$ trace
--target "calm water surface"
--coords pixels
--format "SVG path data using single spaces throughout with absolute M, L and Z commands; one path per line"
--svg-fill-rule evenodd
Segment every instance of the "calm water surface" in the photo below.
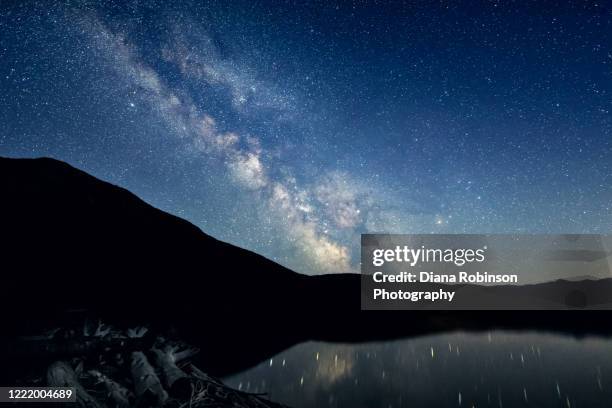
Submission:
M 351 344 L 336 344 L 317 342 L 302 343 L 247 371 L 225 379 L 231 386 L 250 392 L 267 392 L 273 400 L 297 407 L 470 407 L 612 407 L 612 339 L 598 338 L 577 338 L 560 335 L 530 333 L 492 332 L 478 334 L 456 333 L 377 343 Z

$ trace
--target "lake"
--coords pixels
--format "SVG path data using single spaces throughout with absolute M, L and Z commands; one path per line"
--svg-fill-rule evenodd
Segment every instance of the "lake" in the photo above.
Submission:
M 476 333 L 460 332 L 376 343 L 340 344 L 317 342 L 305 342 L 286 350 L 250 369 L 223 379 L 231 386 L 244 391 L 257 393 L 266 392 L 272 400 L 297 408 L 326 407 L 379 407 L 388 408 L 411 407 L 550 407 L 609 407 L 612 400 L 612 339 L 597 337 L 578 338 L 564 335 L 499 331 Z

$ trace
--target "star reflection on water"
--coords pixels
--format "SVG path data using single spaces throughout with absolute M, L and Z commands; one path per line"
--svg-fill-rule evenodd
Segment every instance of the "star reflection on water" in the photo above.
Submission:
M 377 343 L 343 344 L 308 342 L 297 345 L 246 371 L 226 378 L 229 385 L 248 392 L 267 393 L 271 399 L 297 408 L 316 407 L 383 407 L 387 408 L 444 406 L 473 407 L 524 407 L 528 406 L 587 407 L 607 406 L 612 399 L 612 339 L 596 337 L 578 338 L 561 335 L 494 331 L 475 334 L 462 332 Z

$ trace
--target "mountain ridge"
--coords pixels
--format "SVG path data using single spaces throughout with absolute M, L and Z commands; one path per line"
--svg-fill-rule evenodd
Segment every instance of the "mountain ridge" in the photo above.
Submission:
M 254 291 L 268 292 L 260 281 L 297 284 L 302 276 L 257 254 L 215 239 L 187 221 L 152 206 L 125 189 L 100 180 L 65 163 L 50 158 L 32 159 L 14 159 L 0 158 L 0 187 L 3 197 L 0 207 L 0 221 L 3 226 L 3 245 L 6 250 L 4 264 L 11 272 L 5 278 L 5 297 L 27 309 L 29 305 L 14 294 L 20 293 L 39 302 L 49 302 L 48 307 L 89 308 L 129 308 L 138 314 L 154 308 L 158 312 L 179 307 L 182 302 L 187 307 L 197 303 L 188 297 L 204 297 L 202 305 L 217 303 L 219 307 L 229 306 L 215 288 L 229 286 L 237 292 L 243 287 L 231 284 L 238 279 Z M 132 300 L 146 296 L 165 298 L 168 304 L 157 309 L 154 301 L 147 305 L 135 305 Z M 96 290 L 86 290 L 93 282 Z

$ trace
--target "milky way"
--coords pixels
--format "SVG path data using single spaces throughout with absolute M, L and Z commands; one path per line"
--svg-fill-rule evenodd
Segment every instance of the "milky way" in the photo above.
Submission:
M 524 6 L 491 2 L 478 9 L 448 4 L 397 5 L 333 3 L 309 4 L 243 2 L 169 5 L 164 2 L 4 2 L 0 8 L 0 155 L 19 157 L 53 156 L 133 191 L 153 205 L 192 221 L 210 235 L 255 251 L 303 273 L 358 271 L 359 234 L 366 232 L 422 233 L 443 232 L 609 232 L 612 225 L 612 158 L 611 119 L 612 63 L 610 11 L 598 4 L 555 4 Z

